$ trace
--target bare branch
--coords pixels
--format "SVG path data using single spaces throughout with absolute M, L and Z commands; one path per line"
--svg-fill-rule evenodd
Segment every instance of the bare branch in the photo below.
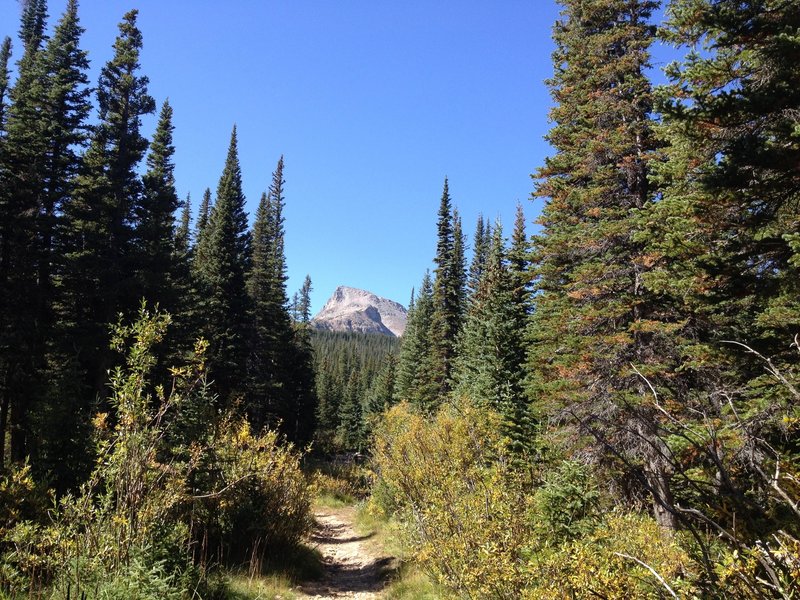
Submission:
M 674 591 L 666 582 L 664 578 L 652 567 L 638 558 L 622 553 L 614 552 L 615 555 L 631 560 L 644 567 L 650 571 L 653 575 L 671 595 L 674 599 L 679 600 L 679 596 Z

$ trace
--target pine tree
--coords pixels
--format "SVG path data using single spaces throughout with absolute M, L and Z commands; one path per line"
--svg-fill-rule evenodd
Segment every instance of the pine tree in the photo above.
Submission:
M 464 241 L 459 217 L 453 209 L 449 191 L 448 179 L 445 179 L 438 216 L 437 229 L 437 248 L 434 260 L 436 265 L 433 292 L 434 313 L 431 333 L 435 355 L 432 383 L 442 400 L 449 392 L 452 367 L 455 356 L 456 341 L 463 319 L 466 279 L 464 259 Z
M 306 275 L 298 296 L 297 311 L 298 320 L 307 325 L 311 319 L 311 307 L 310 294 L 312 290 L 311 280 L 309 275 Z
M 433 286 L 429 272 L 426 272 L 419 291 L 409 312 L 406 329 L 403 337 L 397 370 L 395 397 L 398 402 L 407 401 L 426 411 L 433 411 L 441 403 L 440 391 L 434 378 L 434 373 L 438 366 L 436 362 L 438 358 L 433 345 L 432 334 L 434 311 Z
M 524 338 L 525 313 L 515 302 L 515 282 L 509 266 L 500 222 L 494 226 L 486 268 L 477 293 L 472 302 L 460 340 L 459 352 L 454 371 L 454 393 L 482 406 L 488 406 L 504 415 L 506 428 L 519 427 L 519 415 L 524 415 L 526 403 L 523 391 L 524 366 L 526 357 Z
M 137 269 L 139 293 L 152 305 L 158 304 L 161 309 L 173 314 L 180 310 L 177 285 L 178 271 L 175 249 L 175 213 L 180 205 L 175 187 L 173 158 L 174 154 L 172 117 L 173 111 L 168 101 L 164 101 L 146 162 L 147 170 L 142 180 L 143 192 L 135 208 L 135 239 L 138 254 Z
M 657 3 L 649 0 L 562 0 L 564 10 L 554 29 L 555 51 L 553 55 L 555 73 L 549 84 L 556 104 L 550 115 L 555 124 L 547 137 L 556 152 L 538 173 L 537 197 L 549 198 L 539 221 L 544 230 L 535 239 L 537 294 L 531 339 L 529 392 L 539 415 L 570 414 L 580 427 L 577 432 L 594 433 L 600 445 L 613 444 L 645 473 L 644 487 L 651 491 L 656 517 L 664 526 L 675 527 L 666 448 L 659 437 L 649 389 L 629 365 L 647 365 L 656 342 L 643 325 L 654 309 L 653 298 L 645 294 L 640 275 L 645 263 L 631 212 L 642 208 L 651 195 L 647 182 L 647 164 L 654 148 L 651 122 L 652 90 L 645 74 L 654 31 L 648 20 Z
M 205 229 L 201 233 L 202 249 L 199 245 L 195 265 L 201 288 L 200 313 L 203 319 L 202 334 L 209 342 L 208 370 L 223 405 L 244 395 L 246 378 L 247 339 L 249 335 L 249 301 L 246 290 L 246 277 L 249 270 L 251 237 L 248 229 L 238 152 L 237 132 L 235 126 L 232 132 L 226 160 L 217 188 L 216 199 Z
M 488 260 L 488 256 L 491 240 L 491 228 L 489 223 L 484 223 L 484 219 L 482 213 L 477 218 L 476 229 L 473 238 L 473 254 L 468 273 L 467 287 L 470 298 L 474 297 L 478 290 Z
M 32 1 L 24 8 L 20 33 L 24 52 L 18 63 L 18 77 L 9 94 L 11 100 L 5 125 L 6 131 L 0 168 L 0 191 L 3 214 L 0 218 L 2 246 L 0 257 L 0 282 L 3 288 L 3 312 L 0 330 L 0 376 L 3 381 L 0 421 L 7 419 L 11 461 L 22 462 L 30 451 L 29 445 L 32 440 L 30 419 L 33 402 L 42 395 L 41 382 L 44 355 L 42 331 L 37 320 L 39 305 L 38 268 L 42 250 L 37 231 L 45 184 L 43 175 L 47 145 L 47 117 L 45 108 L 46 76 L 42 54 L 45 41 L 46 9 L 42 1 Z
M 191 251 L 192 244 L 191 241 L 191 195 L 188 193 L 186 198 L 181 204 L 181 212 L 178 226 L 175 230 L 174 243 L 176 254 L 180 257 L 188 257 Z
M 139 74 L 139 53 L 142 47 L 142 35 L 136 25 L 136 10 L 124 14 L 114 46 L 114 56 L 101 70 L 97 91 L 99 119 L 78 175 L 72 200 L 65 207 L 63 250 L 65 261 L 63 284 L 65 317 L 72 321 L 72 341 L 78 349 L 80 363 L 87 374 L 92 396 L 105 397 L 107 372 L 113 358 L 108 348 L 108 324 L 116 320 L 118 313 L 132 312 L 138 304 L 139 292 L 135 277 L 137 251 L 134 242 L 135 207 L 139 204 L 142 187 L 137 170 L 149 144 L 140 131 L 142 116 L 154 112 L 155 102 L 147 92 L 148 78 Z

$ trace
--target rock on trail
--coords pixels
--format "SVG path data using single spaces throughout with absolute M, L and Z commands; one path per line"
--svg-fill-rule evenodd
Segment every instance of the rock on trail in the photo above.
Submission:
M 320 599 L 341 599 L 370 600 L 379 598 L 379 592 L 385 587 L 387 575 L 394 560 L 392 557 L 375 557 L 365 543 L 372 535 L 357 535 L 352 527 L 356 510 L 352 507 L 341 508 L 321 510 L 314 514 L 317 526 L 310 542 L 323 554 L 324 566 L 324 575 L 321 580 L 307 583 L 299 587 L 305 597 Z

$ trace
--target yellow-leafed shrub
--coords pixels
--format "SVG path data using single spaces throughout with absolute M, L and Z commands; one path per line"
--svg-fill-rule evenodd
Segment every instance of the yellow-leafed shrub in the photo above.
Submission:
M 526 539 L 525 508 L 526 500 L 499 433 L 499 416 L 488 411 L 468 406 L 447 405 L 431 418 L 416 413 L 405 403 L 389 410 L 375 436 L 375 463 L 378 476 L 376 499 L 385 509 L 398 512 L 405 525 L 405 533 L 415 559 L 434 579 L 463 594 L 477 598 L 519 598 L 524 584 L 524 565 L 520 555 Z
M 602 597 L 611 600 L 627 600 L 635 598 L 659 598 L 672 597 L 668 589 L 683 598 L 688 584 L 685 578 L 692 569 L 691 561 L 672 534 L 660 528 L 652 518 L 632 513 L 612 512 L 599 522 L 591 533 L 548 548 L 544 540 L 536 540 L 530 549 L 528 564 L 529 587 L 523 597 L 538 600 L 565 598 L 572 600 Z

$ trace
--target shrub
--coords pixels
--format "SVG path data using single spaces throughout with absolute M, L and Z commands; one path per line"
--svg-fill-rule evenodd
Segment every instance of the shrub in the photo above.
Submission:
M 270 552 L 284 551 L 287 547 L 296 545 L 312 526 L 310 511 L 311 493 L 301 470 L 298 453 L 289 445 L 282 445 L 277 432 L 267 431 L 260 435 L 254 435 L 245 419 L 229 417 L 223 421 L 213 439 L 201 469 L 194 475 L 195 488 L 209 490 L 191 498 L 192 537 L 197 550 L 196 559 L 203 564 L 212 559 L 229 563 L 248 561 L 252 569 L 259 570 Z
M 571 536 L 560 544 L 552 545 L 545 539 L 534 538 L 534 543 L 528 548 L 529 556 L 526 569 L 528 585 L 523 598 L 547 600 L 560 598 L 585 599 L 602 597 L 611 600 L 669 597 L 666 585 L 676 593 L 683 592 L 690 597 L 693 590 L 687 578 L 693 567 L 691 560 L 673 535 L 663 529 L 650 517 L 632 513 L 612 512 L 601 521 L 595 520 L 593 529 L 580 536 Z
M 490 411 L 469 406 L 446 405 L 432 419 L 416 413 L 405 403 L 389 410 L 375 434 L 375 464 L 379 479 L 379 497 L 384 510 L 396 510 L 405 524 L 404 532 L 415 559 L 433 579 L 462 594 L 472 597 L 519 598 L 524 584 L 523 564 L 520 558 L 528 529 L 524 518 L 526 502 L 521 483 L 511 467 L 505 444 L 498 433 L 500 417 Z
M 48 585 L 54 598 L 74 597 L 154 599 L 182 597 L 183 592 L 197 588 L 205 572 L 192 563 L 207 550 L 223 558 L 234 548 L 259 566 L 266 553 L 296 542 L 310 528 L 310 495 L 300 468 L 300 456 L 289 446 L 284 446 L 274 431 L 254 436 L 245 420 L 231 416 L 202 422 L 203 404 L 211 397 L 205 384 L 203 354 L 206 344 L 200 341 L 190 366 L 172 369 L 173 385 L 170 393 L 148 381 L 157 361 L 150 349 L 162 342 L 170 317 L 164 313 L 151 314 L 142 306 L 139 320 L 130 327 L 119 325 L 113 330 L 113 343 L 121 351 L 127 350 L 125 367 L 112 372 L 110 404 L 114 414 L 98 414 L 94 421 L 97 459 L 90 477 L 75 494 L 66 494 L 49 510 L 48 519 L 32 520 L 29 499 L 36 494 L 27 469 L 11 474 L 0 482 L 0 499 L 11 501 L 0 505 L 0 551 L 6 551 L 0 564 L 0 592 L 30 595 Z

